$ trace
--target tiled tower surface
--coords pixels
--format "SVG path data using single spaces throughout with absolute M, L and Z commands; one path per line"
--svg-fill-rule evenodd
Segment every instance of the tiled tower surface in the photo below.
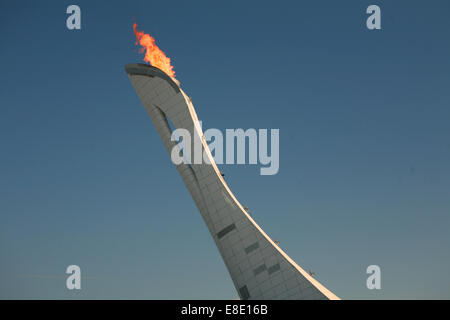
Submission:
M 172 130 L 168 118 L 174 127 L 187 129 L 191 135 L 192 150 L 194 150 L 194 138 L 199 140 L 209 159 L 210 165 L 204 161 L 200 164 L 181 164 L 176 167 L 201 214 L 213 238 L 231 276 L 233 282 L 241 299 L 340 299 L 326 288 L 294 262 L 259 226 L 236 199 L 221 174 L 212 156 L 199 125 L 196 112 L 189 98 L 180 87 L 177 81 L 157 68 L 142 64 L 128 64 L 125 69 L 139 97 L 149 114 L 163 142 L 170 154 L 177 143 L 171 140 Z

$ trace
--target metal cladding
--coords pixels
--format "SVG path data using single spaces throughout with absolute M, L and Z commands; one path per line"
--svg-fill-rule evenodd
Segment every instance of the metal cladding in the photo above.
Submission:
M 176 167 L 192 197 L 210 232 L 225 263 L 237 291 L 241 299 L 340 299 L 321 284 L 293 261 L 259 226 L 236 199 L 223 178 L 210 152 L 200 127 L 195 124 L 198 118 L 190 100 L 174 79 L 155 67 L 141 64 L 130 64 L 126 66 L 126 71 L 139 97 L 147 111 L 169 154 L 176 143 L 170 139 L 172 131 L 169 119 L 175 128 L 183 128 L 189 131 L 193 140 L 200 139 L 210 163 L 190 164 L 181 163 Z

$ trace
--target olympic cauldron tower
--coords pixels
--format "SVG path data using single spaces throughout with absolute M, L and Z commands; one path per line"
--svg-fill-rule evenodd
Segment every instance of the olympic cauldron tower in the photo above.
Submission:
M 168 118 L 175 128 L 183 128 L 190 131 L 192 145 L 195 140 L 200 141 L 210 163 L 194 164 L 179 163 L 176 167 L 192 197 L 208 228 L 225 263 L 241 299 L 331 299 L 335 300 L 340 299 L 321 284 L 292 260 L 259 226 L 236 199 L 223 178 L 204 139 L 202 130 L 198 123 L 198 117 L 189 97 L 183 91 L 177 81 L 156 67 L 144 64 L 127 64 L 125 69 L 141 101 L 145 107 L 165 146 L 170 153 L 177 143 L 171 140 L 172 129 L 168 122 Z M 194 150 L 193 144 L 190 150 Z

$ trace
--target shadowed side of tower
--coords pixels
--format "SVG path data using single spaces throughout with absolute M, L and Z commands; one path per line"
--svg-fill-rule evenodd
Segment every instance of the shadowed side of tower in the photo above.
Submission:
M 190 193 L 212 236 L 223 259 L 241 299 L 340 299 L 300 267 L 269 238 L 237 200 L 220 174 L 205 140 L 194 108 L 190 100 L 180 87 L 177 81 L 158 69 L 149 65 L 139 64 L 130 64 L 126 66 L 126 71 L 140 99 L 147 111 L 165 146 L 170 154 L 177 142 L 171 141 L 172 128 L 169 124 L 169 119 L 174 127 L 188 130 L 191 135 L 191 150 L 194 150 L 194 140 L 200 141 L 210 163 L 175 165 Z

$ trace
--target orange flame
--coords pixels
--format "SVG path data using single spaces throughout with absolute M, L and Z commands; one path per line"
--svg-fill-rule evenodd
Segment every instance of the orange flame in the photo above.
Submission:
M 141 53 L 145 51 L 145 56 L 143 60 L 148 63 L 160 69 L 170 76 L 175 78 L 175 72 L 171 63 L 171 59 L 165 55 L 165 54 L 155 43 L 155 39 L 151 36 L 141 31 L 136 30 L 137 24 L 133 23 L 133 28 L 136 38 L 136 45 L 140 44 L 142 47 L 140 50 Z

